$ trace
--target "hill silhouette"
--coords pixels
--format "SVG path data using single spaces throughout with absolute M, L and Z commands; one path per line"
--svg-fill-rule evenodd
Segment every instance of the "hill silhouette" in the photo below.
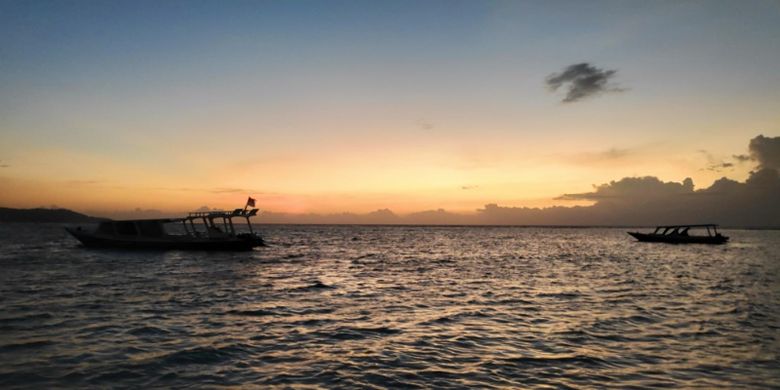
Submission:
M 66 209 L 59 208 L 57 209 L 39 208 L 27 209 L 17 209 L 0 207 L 0 222 L 60 222 L 75 223 L 96 222 L 105 219 L 93 217 Z

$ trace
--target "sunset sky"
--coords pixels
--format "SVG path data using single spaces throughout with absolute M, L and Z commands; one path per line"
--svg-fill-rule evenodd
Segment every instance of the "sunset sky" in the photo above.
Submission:
M 442 208 L 467 213 L 492 202 L 506 207 L 586 204 L 556 198 L 563 194 L 589 192 L 596 185 L 631 176 L 655 176 L 667 182 L 691 178 L 699 189 L 724 176 L 743 182 L 755 166 L 733 157 L 748 154 L 747 141 L 759 134 L 780 136 L 780 2 L 772 1 L 230 1 L 83 1 L 0 1 L 0 207 L 60 206 L 99 214 L 131 209 L 187 210 L 205 206 L 233 209 L 253 195 L 261 209 L 289 213 L 365 212 L 387 208 L 399 213 Z M 564 102 L 570 83 L 552 91 L 551 80 L 574 64 L 586 64 L 604 81 L 581 98 Z

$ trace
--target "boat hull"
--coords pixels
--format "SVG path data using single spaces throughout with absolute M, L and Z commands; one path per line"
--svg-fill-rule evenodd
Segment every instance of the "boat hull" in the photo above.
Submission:
M 642 242 L 655 242 L 677 244 L 724 244 L 728 241 L 728 237 L 722 235 L 712 236 L 696 236 L 674 235 L 651 234 L 635 232 L 626 232 L 631 236 Z
M 245 234 L 217 239 L 181 237 L 172 237 L 158 239 L 140 238 L 123 238 L 101 235 L 75 229 L 66 228 L 67 231 L 87 247 L 100 248 L 109 248 L 133 250 L 186 250 L 209 251 L 249 251 L 256 247 L 265 245 L 262 239 L 255 235 Z

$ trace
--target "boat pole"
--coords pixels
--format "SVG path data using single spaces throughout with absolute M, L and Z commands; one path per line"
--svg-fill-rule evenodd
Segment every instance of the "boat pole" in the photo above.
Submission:
M 251 223 L 249 217 L 250 216 L 246 216 L 247 224 L 249 228 L 250 232 L 250 234 L 254 234 Z

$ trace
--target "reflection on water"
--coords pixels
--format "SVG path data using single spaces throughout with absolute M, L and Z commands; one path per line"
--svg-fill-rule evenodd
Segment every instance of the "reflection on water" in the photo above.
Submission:
M 56 225 L 0 225 L 0 364 L 0 386 L 7 387 L 234 385 L 312 385 L 326 387 L 625 387 L 695 386 L 700 387 L 780 387 L 780 231 L 728 231 L 734 242 L 723 246 L 680 246 L 636 243 L 620 229 L 589 229 L 273 226 L 262 229 L 271 246 L 250 253 L 128 252 L 83 249 Z

